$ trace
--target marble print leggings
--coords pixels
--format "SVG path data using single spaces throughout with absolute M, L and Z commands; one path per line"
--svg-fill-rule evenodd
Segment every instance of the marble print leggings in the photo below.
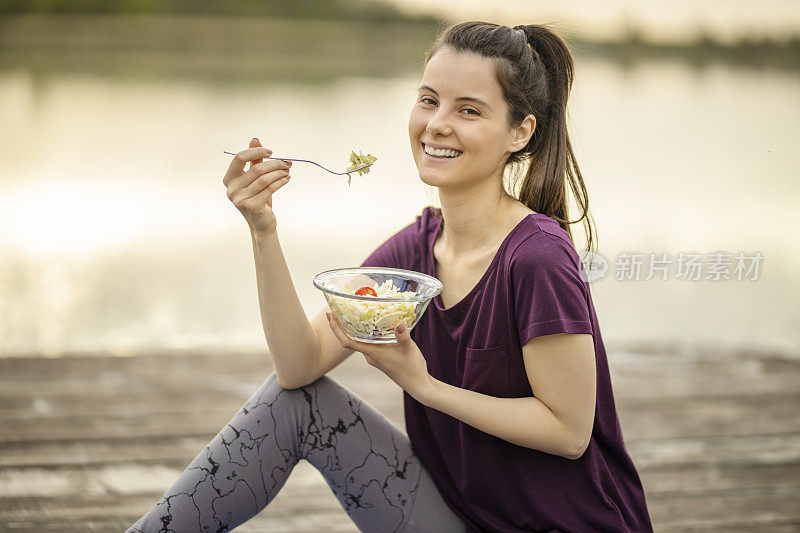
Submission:
M 431 477 L 412 449 L 407 435 L 368 403 L 327 375 L 300 389 L 285 389 L 279 386 L 274 371 L 228 423 L 193 460 L 172 486 L 144 516 L 128 529 L 126 533 L 228 532 L 256 515 L 270 503 L 281 489 L 298 461 L 304 458 L 321 473 L 343 508 L 360 531 L 385 533 L 408 532 L 465 532 L 465 525 L 443 500 Z

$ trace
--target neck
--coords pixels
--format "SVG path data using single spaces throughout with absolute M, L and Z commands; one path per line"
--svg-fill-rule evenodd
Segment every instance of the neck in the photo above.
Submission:
M 510 230 L 508 226 L 515 220 L 522 209 L 527 209 L 523 204 L 505 193 L 494 197 L 482 196 L 478 194 L 463 195 L 459 197 L 448 194 L 440 189 L 440 198 L 442 205 L 443 227 L 440 235 L 441 245 L 450 253 L 457 255 L 478 255 L 491 252 L 496 248 L 498 240 L 503 240 Z

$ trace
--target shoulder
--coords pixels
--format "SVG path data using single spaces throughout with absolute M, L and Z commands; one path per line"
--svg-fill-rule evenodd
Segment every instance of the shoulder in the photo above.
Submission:
M 436 220 L 434 208 L 427 206 L 410 222 L 399 228 L 381 242 L 360 266 L 389 266 L 413 269 L 418 266 L 421 256 L 427 242 L 429 232 L 435 229 Z
M 580 265 L 580 259 L 568 234 L 553 218 L 540 214 L 534 214 L 526 219 L 526 225 L 512 244 L 510 256 L 511 263 L 534 263 L 544 265 L 567 262 L 576 266 Z
M 571 243 L 560 236 L 540 229 L 529 234 L 519 243 L 512 254 L 509 266 L 509 290 L 516 307 L 521 346 L 525 346 L 530 337 L 537 336 L 534 331 L 548 331 L 555 334 L 555 324 L 561 324 L 557 329 L 566 332 L 577 332 L 564 322 L 581 323 L 584 332 L 591 333 L 589 312 L 591 299 L 589 285 L 580 260 Z M 540 330 L 532 325 L 547 323 L 548 327 Z

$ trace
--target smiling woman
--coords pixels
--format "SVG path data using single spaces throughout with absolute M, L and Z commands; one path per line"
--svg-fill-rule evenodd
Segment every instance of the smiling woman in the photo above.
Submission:
M 588 212 L 586 193 L 566 130 L 566 104 L 572 81 L 572 59 L 566 44 L 546 27 L 534 25 L 512 28 L 484 22 L 469 22 L 448 27 L 438 38 L 428 54 L 417 99 L 409 115 L 408 135 L 421 181 L 438 189 L 443 208 L 426 207 L 417 219 L 381 244 L 360 266 L 395 267 L 424 273 L 442 280 L 443 288 L 411 331 L 395 326 L 396 343 L 378 345 L 352 341 L 324 307 L 310 322 L 305 318 L 278 240 L 273 197 L 288 181 L 289 164 L 263 159 L 272 153 L 255 139 L 233 158 L 223 180 L 230 201 L 242 212 L 251 229 L 263 325 L 275 370 L 233 419 L 195 459 L 157 504 L 128 531 L 143 532 L 166 526 L 175 531 L 230 530 L 271 503 L 299 459 L 306 459 L 320 471 L 352 520 L 362 531 L 423 532 L 489 531 L 503 533 L 571 531 L 652 532 L 643 488 L 623 441 L 614 404 L 608 364 L 591 295 L 568 226 L 566 188 L 569 183 L 586 219 Z M 325 374 L 356 351 L 403 389 L 407 435 Z M 509 164 L 530 162 L 519 199 L 503 190 L 503 175 Z
M 642 484 L 622 439 L 613 399 L 608 364 L 589 287 L 571 236 L 566 199 L 569 185 L 587 223 L 588 249 L 593 246 L 586 191 L 567 133 L 566 108 L 573 77 L 572 58 L 565 43 L 546 27 L 534 25 L 511 28 L 483 22 L 468 22 L 448 28 L 431 47 L 408 125 L 410 143 L 421 181 L 438 189 L 442 209 L 427 207 L 417 219 L 379 246 L 361 266 L 396 266 L 438 277 L 444 287 L 411 334 L 433 380 L 419 376 L 415 357 L 402 357 L 410 348 L 398 345 L 397 353 L 383 354 L 362 346 L 351 346 L 376 360 L 374 364 L 404 388 L 406 425 L 413 448 L 433 477 L 442 496 L 473 531 L 585 531 L 652 532 Z M 518 199 L 505 191 L 503 177 L 510 164 L 529 162 Z M 406 361 L 407 371 L 396 368 Z

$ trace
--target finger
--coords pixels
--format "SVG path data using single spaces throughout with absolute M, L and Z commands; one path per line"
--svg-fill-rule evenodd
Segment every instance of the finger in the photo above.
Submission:
M 269 159 L 267 161 L 255 164 L 251 164 L 251 167 L 237 179 L 242 182 L 241 188 L 248 185 L 260 176 L 276 170 L 290 170 L 290 165 L 283 161 L 278 159 Z
M 270 156 L 272 154 L 272 150 L 262 147 L 255 148 L 248 148 L 237 153 L 233 158 L 230 164 L 224 180 L 226 186 L 230 180 L 239 176 L 244 172 L 244 168 L 246 163 L 255 159 L 259 159 Z
M 248 198 L 237 195 L 231 198 L 238 198 L 239 201 L 252 203 L 256 206 L 261 206 L 280 188 L 284 185 L 289 182 L 289 176 L 285 176 L 274 181 L 260 192 Z M 236 200 L 231 200 L 235 202 Z
M 234 194 L 242 199 L 252 197 L 262 192 L 279 180 L 289 177 L 289 171 L 285 169 L 280 169 L 278 170 L 270 171 L 255 178 L 250 184 L 239 191 Z M 271 190 L 277 190 L 277 186 Z
M 254 184 L 255 181 L 261 178 L 261 185 L 256 184 L 253 189 L 247 192 L 244 197 L 251 196 L 263 190 L 265 186 L 269 184 L 274 177 L 278 177 L 278 174 L 271 174 L 277 171 L 285 171 L 280 175 L 287 175 L 289 168 L 282 160 L 270 159 L 268 161 L 252 165 L 248 171 L 234 178 L 230 178 L 226 185 L 230 192 L 230 197 L 237 196 L 242 197 L 240 191 Z M 261 177 L 268 174 L 266 178 Z
M 410 339 L 410 335 L 407 326 L 407 319 L 404 318 L 395 326 L 394 331 L 396 339 L 396 342 L 400 343 L 402 342 L 406 342 Z
M 255 148 L 262 147 L 262 146 L 258 138 L 253 138 L 250 142 L 249 147 L 251 148 Z M 251 161 L 250 162 L 250 166 L 248 170 L 252 169 L 253 165 L 263 162 L 264 158 L 258 158 Z

